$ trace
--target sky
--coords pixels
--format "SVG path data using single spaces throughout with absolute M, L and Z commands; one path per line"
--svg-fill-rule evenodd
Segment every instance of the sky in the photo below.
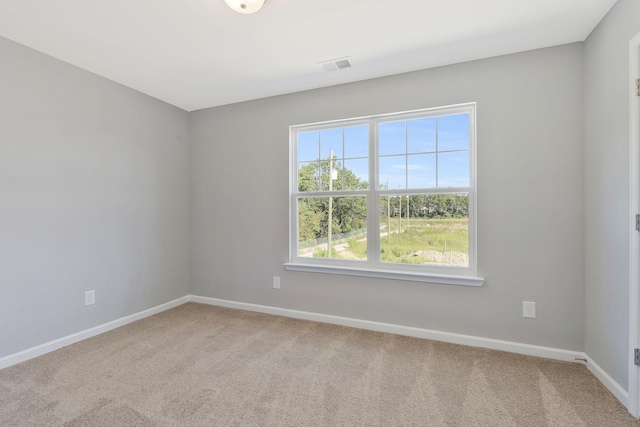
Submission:
M 388 181 L 389 188 L 410 189 L 429 188 L 469 187 L 469 113 L 443 116 L 394 121 L 378 122 L 379 158 L 379 183 L 386 186 Z M 369 181 L 368 170 L 368 124 L 342 127 L 298 133 L 298 169 L 311 162 L 328 159 L 332 148 L 334 157 L 355 173 L 361 180 Z

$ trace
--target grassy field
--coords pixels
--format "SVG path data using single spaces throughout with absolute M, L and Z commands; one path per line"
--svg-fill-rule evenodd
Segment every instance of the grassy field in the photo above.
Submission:
M 435 252 L 444 253 L 451 253 L 468 254 L 468 218 L 442 219 L 410 219 L 408 225 L 406 219 L 402 219 L 400 224 L 392 218 L 390 226 L 392 233 L 387 233 L 387 223 L 383 224 L 381 230 L 381 261 L 386 262 L 419 264 L 439 262 L 435 257 Z M 343 242 L 335 242 L 334 245 L 343 245 L 343 251 L 333 250 L 331 255 L 335 258 L 366 259 L 367 241 L 356 236 L 347 240 L 345 247 Z M 326 257 L 326 249 L 320 249 L 313 254 L 314 257 Z

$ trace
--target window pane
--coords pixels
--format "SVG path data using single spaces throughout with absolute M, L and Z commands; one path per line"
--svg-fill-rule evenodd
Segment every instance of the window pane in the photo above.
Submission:
M 344 182 L 342 189 L 351 190 L 364 189 L 368 188 L 368 159 L 356 159 L 352 160 L 344 160 L 344 168 L 341 169 L 339 175 L 339 180 Z
M 406 156 L 401 156 L 379 157 L 379 182 L 380 188 L 387 189 L 406 189 Z
M 334 158 L 343 158 L 343 128 L 335 128 L 333 129 L 327 129 L 320 131 L 321 159 L 329 159 L 330 151 L 333 150 Z
M 469 232 L 475 230 L 474 206 L 469 206 L 470 194 L 475 194 L 473 189 L 475 166 L 475 106 L 471 103 L 452 107 L 431 108 L 390 115 L 380 115 L 307 125 L 291 126 L 291 165 L 297 169 L 291 179 L 299 181 L 289 192 L 293 213 L 289 220 L 291 237 L 291 262 L 340 267 L 351 266 L 382 271 L 440 273 L 448 270 L 474 276 L 476 263 L 475 245 L 470 249 L 469 241 L 475 242 L 477 238 Z M 373 254 L 367 252 L 375 247 Z
M 361 126 L 357 126 L 344 128 L 344 158 L 368 157 L 369 143 L 369 128 L 366 124 Z
M 398 121 L 396 122 L 388 122 L 380 123 L 378 127 L 379 155 L 404 154 L 406 153 L 406 121 Z
M 464 150 L 469 148 L 469 113 L 461 114 L 446 116 L 442 116 L 438 118 L 438 151 L 457 150 Z
M 379 198 L 380 224 L 380 258 L 383 263 L 442 265 L 465 267 L 469 266 L 468 194 L 440 194 L 436 195 L 384 196 Z
M 469 151 L 458 152 L 438 153 L 438 188 L 455 187 L 467 187 L 470 185 L 469 176 Z
M 407 139 L 408 153 L 413 153 L 436 152 L 436 118 L 428 118 L 409 120 L 407 123 Z
M 306 162 L 304 163 L 298 163 L 298 190 L 302 192 L 311 191 L 318 191 L 318 162 Z
M 307 198 L 298 198 L 298 256 L 307 257 L 359 260 L 367 260 L 366 219 L 366 197 L 362 196 L 355 197 Z M 328 219 L 331 215 L 332 220 L 330 225 Z
M 427 154 L 425 155 L 410 155 L 407 157 L 408 161 L 408 166 L 407 170 L 408 178 L 408 188 L 436 188 L 436 154 Z
M 319 131 L 312 131 L 310 132 L 302 132 L 297 134 L 298 144 L 298 162 L 318 160 L 319 152 Z

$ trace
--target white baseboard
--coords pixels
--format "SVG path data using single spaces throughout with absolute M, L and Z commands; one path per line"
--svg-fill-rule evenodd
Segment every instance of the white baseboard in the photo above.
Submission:
M 188 295 L 174 300 L 151 308 L 86 330 L 40 345 L 27 349 L 23 351 L 0 358 L 0 369 L 8 367 L 28 360 L 61 348 L 82 340 L 98 335 L 125 325 L 186 303 L 191 299 Z
M 526 355 L 578 363 L 574 358 L 588 358 L 587 369 L 628 409 L 629 393 L 614 380 L 596 363 L 583 352 L 574 351 L 467 335 L 439 331 L 387 323 L 274 307 L 192 295 L 188 295 L 166 303 L 44 344 L 10 355 L 0 358 L 0 369 L 17 364 L 83 340 L 178 306 L 190 301 L 204 304 L 258 312 L 286 317 L 320 322 L 432 340 L 510 352 Z
M 585 364 L 589 370 L 624 406 L 628 408 L 629 395 L 627 391 L 608 375 L 602 368 L 583 352 L 560 349 L 481 337 L 439 331 L 379 322 L 323 314 L 241 302 L 190 295 L 190 301 L 205 304 L 245 310 L 281 316 L 314 321 L 351 327 L 439 341 L 503 351 L 576 363 Z M 573 358 L 588 359 L 587 364 Z
M 497 350 L 578 363 L 583 363 L 573 358 L 586 358 L 585 354 L 581 352 L 533 345 L 473 336 L 444 332 L 394 324 L 316 313 L 226 300 L 190 295 L 190 301 L 205 304 L 245 310 L 294 318 L 333 324 L 420 338 Z
M 587 356 L 588 362 L 586 365 L 589 370 L 611 393 L 627 408 L 629 408 L 629 393 L 621 386 L 610 376 L 592 359 Z

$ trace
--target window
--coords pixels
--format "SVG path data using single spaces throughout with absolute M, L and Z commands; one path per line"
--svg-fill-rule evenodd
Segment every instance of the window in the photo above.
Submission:
M 290 232 L 290 262 L 284 265 L 287 269 L 470 285 L 482 285 L 482 279 L 476 278 L 475 175 L 475 103 L 363 118 L 291 127 Z

